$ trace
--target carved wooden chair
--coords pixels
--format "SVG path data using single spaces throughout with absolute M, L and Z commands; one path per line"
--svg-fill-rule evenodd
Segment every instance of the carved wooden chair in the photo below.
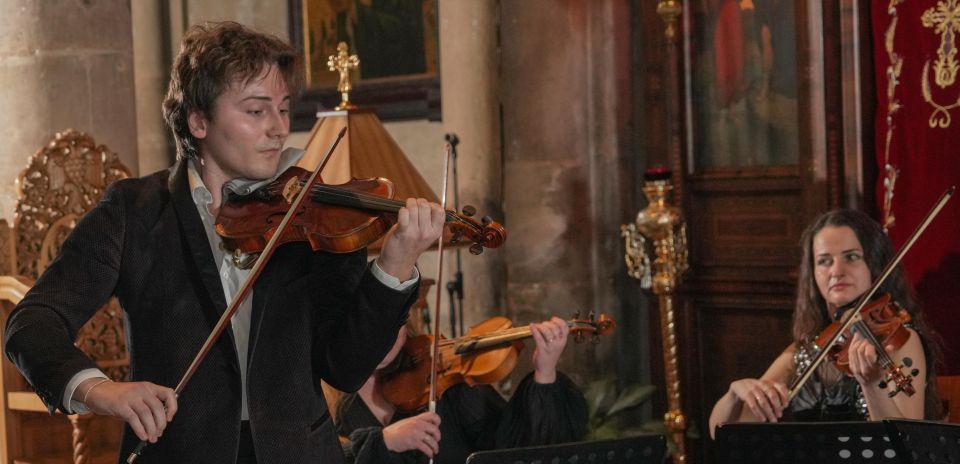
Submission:
M 57 254 L 62 243 L 80 218 L 101 199 L 107 185 L 115 180 L 129 177 L 129 172 L 120 162 L 116 155 L 84 133 L 70 129 L 56 134 L 54 139 L 30 158 L 27 167 L 17 179 L 19 194 L 13 228 L 0 220 L 0 272 L 15 275 L 0 278 L 0 302 L 4 303 L 0 322 L 0 337 L 11 309 Z M 50 416 L 42 403 L 13 365 L 4 356 L 0 405 L 3 409 L 0 443 L 0 457 L 3 463 L 73 462 L 78 463 L 117 462 L 122 422 L 89 414 Z M 116 300 L 112 299 L 81 329 L 75 342 L 111 379 L 122 380 L 127 377 L 129 364 L 123 327 L 123 313 Z

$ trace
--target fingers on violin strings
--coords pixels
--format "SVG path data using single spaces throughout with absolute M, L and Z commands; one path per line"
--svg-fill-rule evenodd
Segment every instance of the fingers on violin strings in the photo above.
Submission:
M 422 232 L 431 231 L 432 214 L 429 202 L 425 199 L 421 198 L 416 199 L 417 216 L 418 224 Z
M 399 209 L 397 215 L 397 226 L 402 227 L 406 227 L 410 223 L 411 217 L 411 203 L 412 199 L 407 199 L 406 206 Z
M 530 325 L 531 331 L 535 340 L 539 345 L 543 345 L 547 344 L 550 340 L 550 336 L 540 323 L 531 323 Z
M 429 203 L 430 207 L 431 218 L 433 223 L 438 225 L 441 230 L 446 220 L 446 214 L 441 205 L 434 203 Z

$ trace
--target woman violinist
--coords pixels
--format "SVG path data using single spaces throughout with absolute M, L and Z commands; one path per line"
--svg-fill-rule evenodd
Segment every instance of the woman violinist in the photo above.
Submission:
M 469 386 L 463 383 L 450 387 L 439 397 L 437 412 L 404 413 L 385 399 L 383 378 L 406 364 L 401 351 L 407 339 L 408 329 L 400 329 L 396 343 L 372 375 L 356 394 L 343 395 L 337 402 L 335 423 L 339 434 L 348 439 L 343 446 L 347 461 L 359 464 L 402 463 L 426 462 L 429 456 L 439 463 L 463 463 L 471 452 L 483 450 L 559 443 L 580 440 L 586 432 L 587 411 L 585 399 L 576 385 L 555 368 L 568 339 L 569 329 L 565 321 L 555 317 L 550 320 L 530 325 L 536 348 L 533 354 L 534 373 L 527 374 L 507 403 L 490 385 Z
M 778 422 L 788 406 L 795 419 L 805 421 L 880 420 L 887 418 L 937 419 L 940 407 L 936 392 L 934 367 L 937 360 L 937 347 L 901 271 L 897 268 L 880 287 L 877 295 L 887 293 L 911 315 L 911 321 L 905 324 L 910 337 L 898 348 L 888 345 L 883 348 L 895 362 L 907 365 L 915 372 L 913 383 L 916 393 L 888 395 L 892 385 L 880 387 L 885 372 L 877 362 L 878 350 L 857 332 L 848 345 L 850 376 L 830 363 L 822 363 L 790 402 L 788 384 L 803 372 L 816 354 L 811 342 L 834 320 L 839 318 L 845 306 L 856 302 L 871 286 L 893 255 L 892 246 L 879 225 L 865 214 L 855 210 L 835 210 L 821 215 L 807 228 L 802 237 L 802 258 L 799 274 L 797 304 L 794 312 L 792 330 L 794 340 L 774 361 L 760 379 L 740 379 L 731 383 L 728 391 L 715 405 L 710 417 L 711 437 L 720 423 L 746 421 Z

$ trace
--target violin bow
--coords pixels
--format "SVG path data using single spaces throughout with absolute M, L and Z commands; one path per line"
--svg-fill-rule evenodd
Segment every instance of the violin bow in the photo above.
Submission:
M 443 251 L 444 239 L 442 230 L 438 240 L 437 257 L 437 281 L 435 289 L 436 293 L 435 304 L 435 312 L 433 320 L 433 340 L 431 346 L 431 362 L 429 389 L 428 406 L 428 412 L 436 413 L 437 403 L 436 387 L 437 381 L 437 373 L 440 333 L 440 317 L 441 295 L 440 291 L 443 275 Z M 448 182 L 449 178 L 449 167 L 452 147 L 449 141 L 445 144 L 444 157 L 444 169 L 443 184 L 441 198 L 441 209 L 446 212 Z M 434 460 L 432 456 L 428 463 L 433 464 Z
M 823 345 L 808 367 L 790 386 L 788 397 L 788 402 L 794 398 L 802 387 L 809 379 L 818 367 L 826 358 L 829 353 L 829 348 L 856 322 L 861 319 L 860 312 L 867 304 L 900 262 L 904 255 L 908 252 L 919 237 L 939 213 L 955 192 L 955 186 L 950 186 L 941 196 L 911 235 L 907 241 L 888 264 L 869 290 L 863 294 L 855 308 L 844 316 L 843 321 L 832 337 Z
M 302 207 L 306 200 L 311 189 L 319 177 L 319 173 L 323 170 L 336 147 L 345 135 L 347 129 L 345 125 L 339 133 L 328 149 L 318 166 L 311 174 L 307 182 L 303 185 L 270 239 L 251 268 L 250 272 L 230 304 L 221 316 L 195 357 L 181 378 L 174 391 L 178 397 L 192 377 L 201 363 L 205 359 L 243 301 L 249 294 L 255 282 L 263 270 L 266 264 L 279 244 L 279 240 L 285 231 L 291 219 Z M 126 460 L 127 464 L 132 464 L 142 453 L 149 442 L 142 439 Z

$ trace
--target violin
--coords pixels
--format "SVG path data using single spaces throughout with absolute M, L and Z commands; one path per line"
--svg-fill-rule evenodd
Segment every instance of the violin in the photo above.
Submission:
M 471 385 L 496 383 L 509 375 L 516 366 L 519 354 L 525 344 L 521 340 L 532 337 L 530 326 L 514 327 L 508 318 L 496 316 L 472 327 L 463 337 L 439 340 L 436 379 L 436 394 L 438 398 L 446 389 L 460 383 Z M 431 359 L 430 355 L 434 337 L 427 335 L 419 335 L 408 338 L 401 351 L 403 361 L 398 371 L 384 377 L 383 394 L 386 400 L 405 413 L 419 410 L 427 404 L 430 396 Z M 567 322 L 576 342 L 583 342 L 587 333 L 592 334 L 594 343 L 599 341 L 599 336 L 611 333 L 615 327 L 615 322 L 604 314 L 595 319 L 592 314 L 586 319 L 573 318 Z
M 878 357 L 877 361 L 886 372 L 884 378 L 880 383 L 880 388 L 887 388 L 888 383 L 892 381 L 895 386 L 888 394 L 891 398 L 901 391 L 911 396 L 916 392 L 912 384 L 912 378 L 920 373 L 915 367 L 908 375 L 904 373 L 902 367 L 897 365 L 886 352 L 885 347 L 890 346 L 895 350 L 903 346 L 911 336 L 904 324 L 911 320 L 910 314 L 891 299 L 890 293 L 886 293 L 860 309 L 860 319 L 852 324 L 850 329 L 844 332 L 828 350 L 827 358 L 846 374 L 852 375 L 849 366 L 849 347 L 855 331 L 874 346 Z M 841 325 L 841 321 L 835 321 L 823 330 L 816 339 L 817 346 L 824 346 L 830 339 L 834 338 Z M 905 367 L 911 367 L 912 362 L 907 357 L 904 361 Z
M 304 206 L 291 218 L 291 223 L 278 240 L 280 244 L 295 241 L 308 241 L 312 249 L 338 253 L 352 252 L 369 245 L 385 234 L 396 221 L 396 214 L 405 203 L 394 198 L 394 187 L 391 181 L 383 178 L 355 179 L 341 185 L 330 185 L 317 182 L 311 188 Z M 215 229 L 223 240 L 224 247 L 236 256 L 259 253 L 274 234 L 281 219 L 287 212 L 293 200 L 303 188 L 312 172 L 293 166 L 282 173 L 277 179 L 247 195 L 229 194 L 218 214 Z M 476 213 L 475 207 L 465 206 L 462 214 L 446 210 L 446 224 L 452 233 L 451 242 L 456 243 L 464 239 L 471 241 L 470 252 L 479 255 L 484 248 L 497 248 L 506 240 L 506 232 L 502 225 L 485 216 L 478 222 L 471 217 Z

